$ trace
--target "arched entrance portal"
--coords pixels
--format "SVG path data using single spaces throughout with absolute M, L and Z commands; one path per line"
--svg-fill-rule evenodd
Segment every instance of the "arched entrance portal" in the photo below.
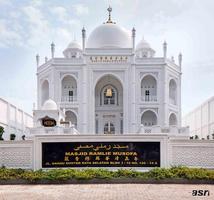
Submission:
M 96 134 L 122 134 L 123 132 L 123 88 L 121 83 L 115 76 L 111 75 L 105 75 L 98 81 L 95 87 L 95 130 Z

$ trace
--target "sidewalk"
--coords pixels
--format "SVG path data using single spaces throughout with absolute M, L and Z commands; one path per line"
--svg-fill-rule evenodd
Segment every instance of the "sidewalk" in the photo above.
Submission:
M 83 185 L 84 184 L 80 185 L 0 185 L 0 200 L 65 200 L 182 200 L 203 199 L 208 200 L 214 199 L 214 185 L 187 185 L 165 184 L 100 184 L 89 184 Z M 202 197 L 198 197 L 192 196 L 192 190 L 209 190 L 211 196 Z

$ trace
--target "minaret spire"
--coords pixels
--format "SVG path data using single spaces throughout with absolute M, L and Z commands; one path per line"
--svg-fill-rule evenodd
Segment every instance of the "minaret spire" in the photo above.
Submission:
M 107 10 L 109 14 L 108 19 L 106 23 L 116 23 L 112 21 L 111 18 L 112 7 L 109 5 L 109 8 L 108 6 Z

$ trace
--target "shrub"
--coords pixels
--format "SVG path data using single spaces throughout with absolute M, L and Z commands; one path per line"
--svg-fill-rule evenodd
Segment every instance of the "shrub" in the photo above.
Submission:
M 130 169 L 120 169 L 116 171 L 113 171 L 105 169 L 93 169 L 89 168 L 80 170 L 81 169 L 61 169 L 43 170 L 31 171 L 33 170 L 15 169 L 10 169 L 3 167 L 0 168 L 0 180 L 4 180 L 19 179 L 26 180 L 30 182 L 35 182 L 39 180 L 60 181 L 64 181 L 74 179 L 79 180 L 102 179 L 113 179 L 122 178 L 134 179 L 138 178 L 146 180 L 147 179 L 154 179 L 158 180 L 165 179 L 177 179 L 200 180 L 210 180 L 214 181 L 214 170 L 209 170 L 197 168 L 191 168 L 180 166 L 176 167 L 172 167 L 168 169 L 164 168 L 154 168 L 147 172 L 143 172 L 137 171 Z
M 16 136 L 15 134 L 10 134 L 10 140 L 15 140 Z
M 4 140 L 3 137 L 2 138 L 4 131 L 4 129 L 1 125 L 0 127 L 0 140 Z
M 171 169 L 161 168 L 155 168 L 151 170 L 150 170 L 148 175 L 149 175 L 150 178 L 153 178 L 158 180 L 161 179 L 177 178 L 175 174 L 171 173 L 173 172 L 169 170 Z

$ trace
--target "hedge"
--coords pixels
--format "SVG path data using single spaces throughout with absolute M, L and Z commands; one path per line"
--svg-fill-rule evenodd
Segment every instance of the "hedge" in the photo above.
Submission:
M 100 168 L 96 169 L 89 168 L 85 169 L 62 169 L 40 170 L 36 171 L 20 169 L 11 169 L 3 167 L 0 168 L 0 181 L 9 180 L 24 180 L 31 183 L 39 181 L 55 181 L 78 180 L 83 180 L 106 179 L 110 180 L 121 179 L 130 179 L 130 180 L 134 179 L 147 180 L 151 179 L 156 180 L 175 179 L 198 180 L 207 180 L 213 182 L 214 180 L 214 170 L 210 170 L 198 168 L 190 168 L 180 166 L 182 167 L 160 168 L 154 168 L 149 171 L 145 172 L 137 171 L 130 169 L 121 169 L 114 171 L 109 170 Z

